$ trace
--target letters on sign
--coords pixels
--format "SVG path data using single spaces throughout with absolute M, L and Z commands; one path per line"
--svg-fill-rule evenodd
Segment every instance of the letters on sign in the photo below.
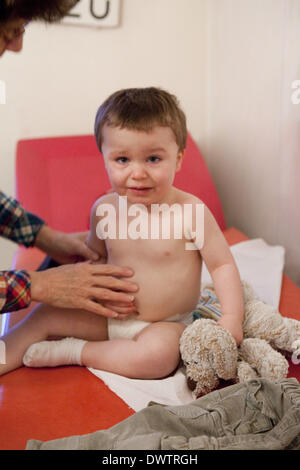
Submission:
M 111 27 L 119 25 L 120 7 L 120 0 L 80 0 L 76 5 L 63 20 L 63 23 L 76 24 L 81 25 Z

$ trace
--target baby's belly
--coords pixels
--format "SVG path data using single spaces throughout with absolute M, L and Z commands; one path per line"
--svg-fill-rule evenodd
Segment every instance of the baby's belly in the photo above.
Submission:
M 181 314 L 192 311 L 196 306 L 198 302 L 200 291 L 201 265 L 198 260 L 196 264 L 181 269 L 173 270 L 168 269 L 150 270 L 145 269 L 145 265 L 141 270 L 136 266 L 132 266 L 135 271 L 135 275 L 130 279 L 139 285 L 139 291 L 135 295 L 135 303 L 137 311 L 139 314 L 138 319 L 152 322 L 161 321 L 171 316 Z

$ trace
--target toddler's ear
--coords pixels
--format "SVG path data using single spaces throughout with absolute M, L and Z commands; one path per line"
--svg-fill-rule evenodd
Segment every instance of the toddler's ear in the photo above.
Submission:
M 182 151 L 178 153 L 176 163 L 176 172 L 178 172 L 181 168 L 182 163 L 184 155 L 184 150 L 182 150 Z

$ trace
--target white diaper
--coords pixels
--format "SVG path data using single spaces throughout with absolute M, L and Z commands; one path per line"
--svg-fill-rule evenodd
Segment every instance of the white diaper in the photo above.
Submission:
M 126 320 L 120 320 L 112 318 L 108 318 L 108 339 L 116 339 L 121 338 L 132 339 L 143 329 L 147 326 L 153 322 L 148 322 L 139 320 L 134 318 L 130 318 Z M 186 312 L 188 313 L 174 315 L 160 321 L 176 322 L 181 323 L 187 326 L 193 321 L 193 312 Z

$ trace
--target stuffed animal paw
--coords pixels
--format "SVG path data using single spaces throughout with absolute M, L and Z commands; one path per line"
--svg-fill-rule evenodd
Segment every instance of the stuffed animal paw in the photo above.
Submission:
M 180 340 L 180 350 L 182 359 L 186 369 L 186 374 L 188 386 L 193 392 L 193 397 L 198 398 L 208 393 L 217 388 L 221 379 L 226 380 L 235 379 L 237 370 L 237 361 L 238 355 L 236 343 L 231 334 L 220 325 L 213 320 L 207 319 L 200 319 L 195 321 L 184 330 Z
M 257 338 L 245 338 L 238 349 L 239 358 L 245 363 L 247 363 L 257 376 L 266 378 L 272 381 L 280 380 L 287 376 L 289 364 L 283 355 L 276 351 L 264 340 Z M 245 373 L 241 374 L 238 367 L 237 381 L 241 382 L 254 377 L 249 377 L 245 376 Z
M 258 298 L 249 284 L 243 281 L 245 305 L 245 317 L 243 325 L 244 338 L 259 338 L 268 342 L 272 348 L 280 352 L 289 357 L 300 354 L 300 322 L 295 319 L 283 317 L 276 308 Z
M 243 325 L 244 338 L 238 349 L 231 334 L 216 322 L 222 313 L 212 286 L 206 286 L 203 305 L 199 309 L 204 317 L 196 320 L 185 329 L 180 340 L 180 350 L 182 359 L 185 366 L 188 386 L 193 390 L 193 397 L 197 398 L 210 392 L 217 388 L 221 379 L 242 382 L 255 377 L 264 377 L 274 381 L 287 377 L 288 365 L 285 355 L 293 356 L 295 363 L 300 363 L 300 322 L 294 319 L 282 317 L 276 308 L 260 300 L 255 294 L 249 283 L 243 282 L 245 309 L 245 317 Z

